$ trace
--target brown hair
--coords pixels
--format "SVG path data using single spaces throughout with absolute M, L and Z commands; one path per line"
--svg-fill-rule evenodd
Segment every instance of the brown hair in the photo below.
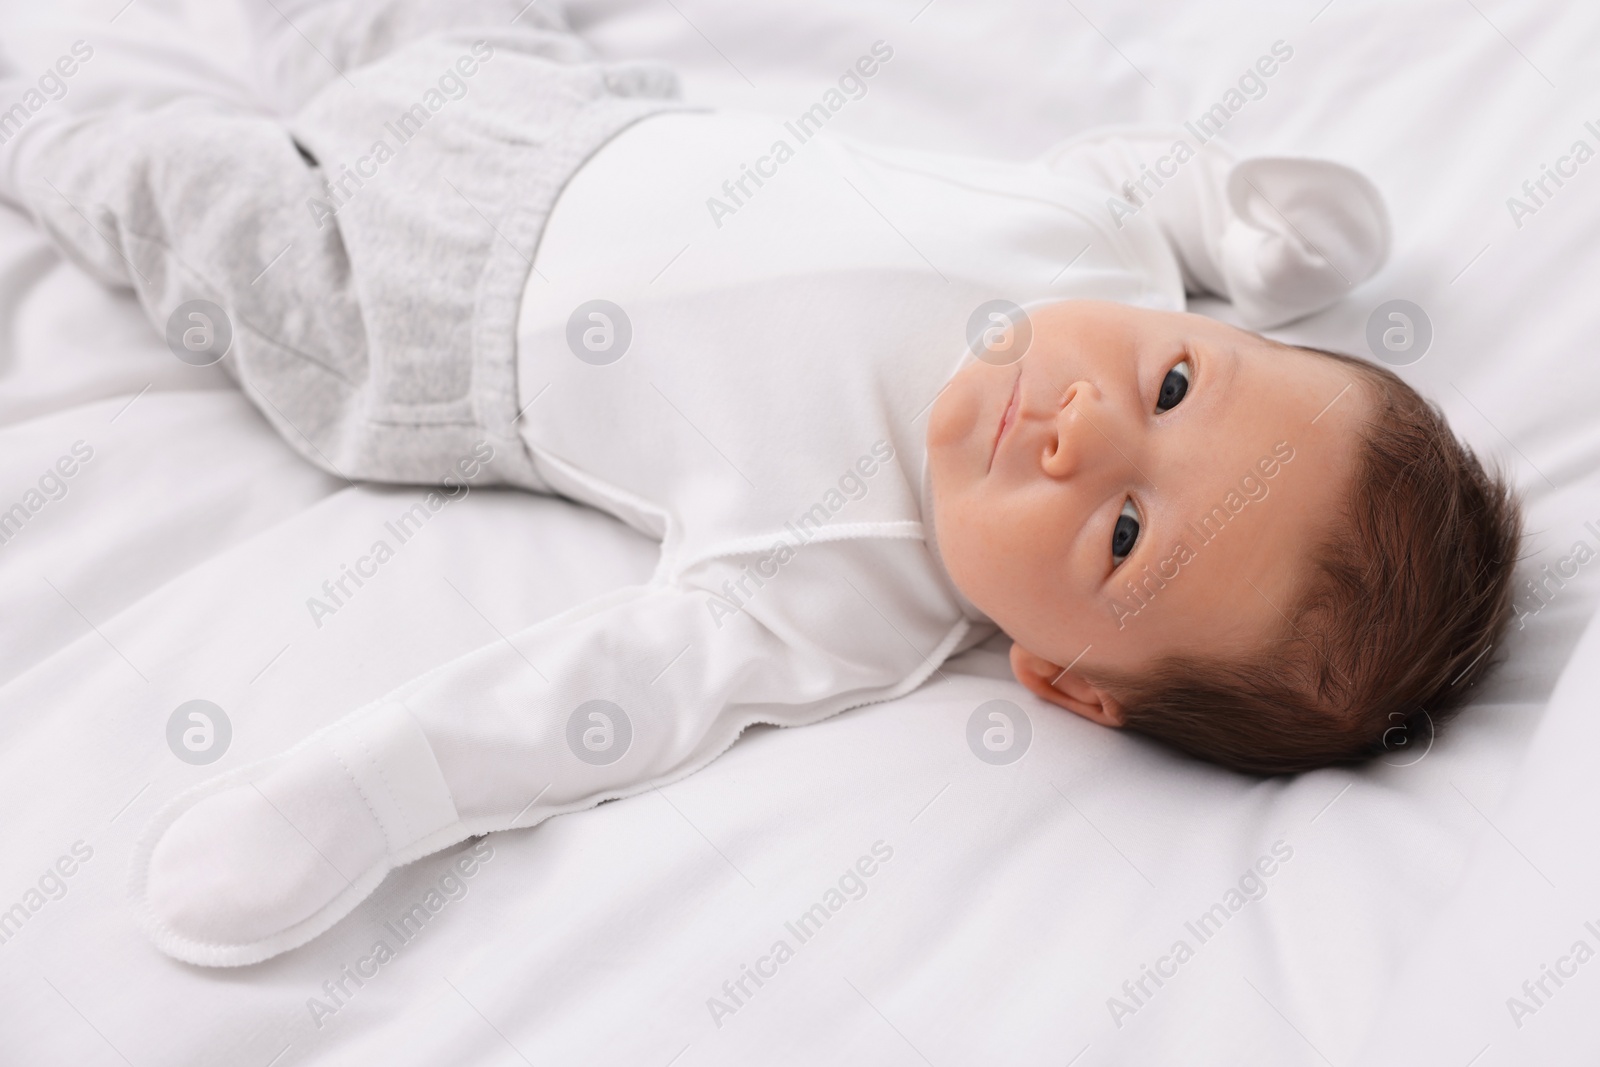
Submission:
M 1175 657 L 1136 677 L 1097 678 L 1125 706 L 1125 726 L 1227 767 L 1256 774 L 1288 773 L 1365 758 L 1380 751 L 1431 743 L 1431 729 L 1452 715 L 1494 660 L 1489 653 L 1511 615 L 1511 578 L 1521 536 L 1520 505 L 1501 474 L 1486 470 L 1451 431 L 1440 411 L 1388 369 L 1346 355 L 1310 349 L 1353 368 L 1375 402 L 1341 511 L 1311 557 L 1312 573 L 1306 590 L 1265 652 L 1245 662 L 1225 663 Z

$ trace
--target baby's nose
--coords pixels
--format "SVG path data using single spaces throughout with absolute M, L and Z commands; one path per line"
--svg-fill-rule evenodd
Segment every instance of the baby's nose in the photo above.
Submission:
M 1045 473 L 1052 477 L 1065 478 L 1079 475 L 1088 470 L 1114 466 L 1124 462 L 1125 458 L 1114 439 L 1119 429 L 1101 391 L 1090 381 L 1078 381 L 1069 386 L 1062 395 L 1062 401 L 1052 423 L 1052 439 L 1047 441 L 1042 460 Z

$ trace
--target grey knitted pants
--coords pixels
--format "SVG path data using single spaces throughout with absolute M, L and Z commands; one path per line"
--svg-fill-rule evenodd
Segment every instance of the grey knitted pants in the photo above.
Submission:
M 494 452 L 479 481 L 544 489 L 516 432 L 515 330 L 520 300 L 549 211 L 567 181 L 591 154 L 628 124 L 678 104 L 675 76 L 657 65 L 604 63 L 555 16 L 531 9 L 514 22 L 472 25 L 467 6 L 412 0 L 354 9 L 336 46 L 325 45 L 328 80 L 288 119 L 193 95 L 152 108 L 124 108 L 37 122 L 14 148 L 10 189 L 74 260 L 108 283 L 130 286 L 178 356 L 196 364 L 218 358 L 283 437 L 310 461 L 345 478 L 436 484 L 464 459 Z M 434 23 L 464 22 L 464 27 L 397 42 L 416 9 L 430 9 Z

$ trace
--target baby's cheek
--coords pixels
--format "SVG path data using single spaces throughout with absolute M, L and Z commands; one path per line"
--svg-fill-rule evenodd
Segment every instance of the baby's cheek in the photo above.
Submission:
M 1020 571 L 1015 555 L 1007 541 L 1003 527 L 994 522 L 992 511 L 969 499 L 950 501 L 940 509 L 937 527 L 938 545 L 945 567 L 959 590 L 979 608 L 992 615 L 997 603 L 1009 599 L 1007 588 L 1017 583 Z
M 974 430 L 980 405 L 968 367 L 955 375 L 937 397 L 930 412 L 927 434 L 927 442 L 931 448 L 954 445 L 966 439 Z

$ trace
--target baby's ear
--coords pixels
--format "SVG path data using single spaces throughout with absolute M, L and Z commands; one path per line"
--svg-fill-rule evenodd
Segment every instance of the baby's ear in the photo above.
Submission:
M 1124 721 L 1123 708 L 1112 695 L 1074 671 L 1068 670 L 1023 648 L 1019 643 L 1014 642 L 1010 654 L 1011 666 L 1018 681 L 1036 696 L 1104 726 L 1121 727 Z

